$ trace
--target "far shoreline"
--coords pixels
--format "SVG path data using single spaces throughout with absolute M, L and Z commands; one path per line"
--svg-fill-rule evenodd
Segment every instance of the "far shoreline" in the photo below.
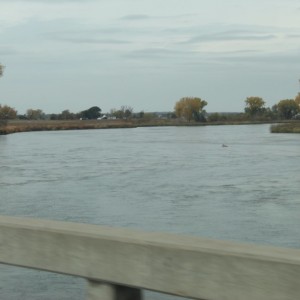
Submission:
M 189 122 L 179 119 L 162 119 L 161 118 L 146 120 L 142 119 L 114 120 L 8 120 L 6 125 L 0 128 L 0 134 L 5 135 L 14 133 L 38 131 L 48 131 L 71 130 L 103 129 L 126 128 L 148 127 L 171 126 L 208 126 L 231 125 L 244 125 L 267 124 L 271 124 L 271 132 L 291 132 L 300 133 L 300 131 L 292 130 L 295 127 L 300 129 L 300 122 L 280 121 L 241 121 L 195 122 L 193 121 Z M 280 131 L 281 127 L 286 129 L 284 131 Z

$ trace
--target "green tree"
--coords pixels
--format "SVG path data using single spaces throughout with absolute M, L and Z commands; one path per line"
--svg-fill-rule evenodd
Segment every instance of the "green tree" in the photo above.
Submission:
M 278 102 L 277 107 L 278 112 L 281 117 L 285 119 L 290 119 L 300 111 L 300 107 L 299 106 L 294 99 L 286 99 Z
M 145 113 L 143 112 L 145 111 L 140 111 L 138 115 L 138 117 L 142 119 L 143 118 L 144 118 Z
M 76 119 L 76 115 L 73 113 L 71 113 L 67 108 L 65 111 L 64 109 L 61 113 L 61 114 L 58 115 L 58 119 L 63 120 L 71 120 Z
M 247 97 L 247 98 L 245 101 L 246 105 L 245 109 L 245 113 L 250 115 L 251 116 L 255 116 L 260 115 L 265 112 L 265 106 L 264 108 L 265 102 L 262 98 L 258 97 Z
M 212 113 L 208 116 L 208 120 L 211 122 L 215 122 L 220 121 L 218 122 L 226 121 L 228 118 L 226 114 L 218 113 Z
M 193 120 L 196 121 L 204 121 L 205 119 L 204 115 L 205 111 L 202 109 L 207 105 L 206 101 L 196 97 L 184 97 L 180 99 L 180 100 L 176 102 L 175 107 L 174 106 L 176 116 L 184 118 L 189 121 Z
M 5 120 L 12 119 L 16 119 L 17 115 L 17 111 L 13 108 L 7 105 L 0 105 L 0 119 Z
M 59 120 L 60 114 L 57 114 L 54 113 L 50 114 L 50 120 Z
M 101 108 L 98 107 L 98 106 L 94 106 L 90 108 L 81 112 L 80 114 L 82 118 L 91 119 L 96 119 L 100 117 L 101 115 Z

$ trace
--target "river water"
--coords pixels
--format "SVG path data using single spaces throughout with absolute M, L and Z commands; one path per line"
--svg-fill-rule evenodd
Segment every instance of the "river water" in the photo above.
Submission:
M 149 231 L 161 231 L 200 236 L 210 238 L 300 248 L 300 167 L 299 162 L 300 136 L 289 134 L 270 134 L 269 125 L 229 125 L 223 126 L 188 127 L 164 127 L 74 131 L 34 132 L 0 136 L 0 179 L 1 197 L 0 215 L 34 217 L 133 228 Z M 84 281 L 77 278 L 5 266 L 0 266 L 0 298 L 5 300 L 42 299 L 68 299 L 77 300 L 84 298 Z M 145 297 L 161 299 L 160 295 L 149 293 Z

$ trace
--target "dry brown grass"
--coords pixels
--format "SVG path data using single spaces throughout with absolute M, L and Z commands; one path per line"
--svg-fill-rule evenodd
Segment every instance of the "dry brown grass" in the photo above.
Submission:
M 136 127 L 157 126 L 173 126 L 188 125 L 192 125 L 192 123 L 183 122 L 179 120 L 159 119 L 144 120 L 139 119 L 123 120 L 118 119 L 116 120 L 12 120 L 8 121 L 6 126 L 0 126 L 0 134 L 7 134 L 20 132 L 37 131 L 67 130 L 99 129 L 120 128 L 132 128 Z
M 157 126 L 193 126 L 216 125 L 228 125 L 232 124 L 236 125 L 241 124 L 261 124 L 266 122 L 231 122 L 227 121 L 221 122 L 208 122 L 204 123 L 194 122 L 187 122 L 183 120 L 179 119 L 164 119 L 158 118 L 156 119 L 142 119 L 120 120 L 121 119 L 113 120 L 9 120 L 6 125 L 0 124 L 0 134 L 7 134 L 20 132 L 35 131 L 71 130 L 98 129 L 121 128 L 150 127 Z
M 272 125 L 271 128 L 271 132 L 274 133 L 300 133 L 300 123 L 299 121 L 295 121 L 297 122 L 294 122 L 283 124 Z
M 62 121 L 58 120 L 13 120 L 8 122 L 6 126 L 2 128 L 2 134 L 6 134 L 19 132 L 34 131 L 41 131 L 64 130 L 72 130 L 95 129 L 118 128 L 131 128 L 136 126 L 129 120 L 65 120 Z

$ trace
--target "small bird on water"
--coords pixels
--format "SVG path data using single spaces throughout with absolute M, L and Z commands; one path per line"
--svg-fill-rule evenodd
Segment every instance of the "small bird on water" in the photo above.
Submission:
M 224 144 L 222 144 L 222 147 L 228 147 L 228 145 Z

